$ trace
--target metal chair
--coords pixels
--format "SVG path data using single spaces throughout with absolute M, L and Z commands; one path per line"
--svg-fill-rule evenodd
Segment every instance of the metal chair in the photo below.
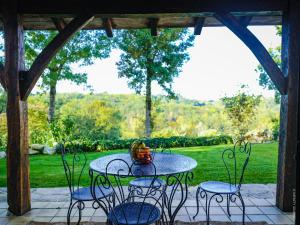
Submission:
M 228 177 L 228 182 L 214 181 L 209 181 L 201 183 L 198 188 L 196 194 L 197 208 L 197 212 L 193 218 L 195 219 L 199 212 L 199 197 L 205 199 L 205 209 L 207 224 L 209 224 L 210 217 L 210 205 L 213 198 L 219 203 L 223 202 L 224 199 L 223 196 L 226 196 L 227 205 L 227 212 L 230 218 L 230 203 L 234 203 L 236 200 L 236 198 L 239 198 L 242 205 L 242 212 L 243 210 L 242 221 L 244 225 L 245 219 L 245 206 L 240 190 L 244 176 L 244 173 L 250 158 L 251 150 L 251 144 L 239 141 L 235 143 L 233 149 L 225 149 L 222 154 L 222 158 Z M 237 157 L 244 157 L 244 159 L 238 167 Z M 236 168 L 239 167 L 240 171 Z
M 94 199 L 91 193 L 91 187 L 84 187 L 80 186 L 87 163 L 87 159 L 85 154 L 80 148 L 75 146 L 71 148 L 66 149 L 62 143 L 61 148 L 61 152 L 62 160 L 66 177 L 70 192 L 70 203 L 67 214 L 67 224 L 70 225 L 70 216 L 71 218 L 73 208 L 77 205 L 77 208 L 79 213 L 79 217 L 77 223 L 78 224 L 80 223 L 82 214 L 82 210 L 84 210 L 85 206 L 85 202 L 89 202 L 94 201 Z M 111 189 L 103 189 L 103 191 L 96 190 L 95 197 L 99 200 L 107 197 L 111 197 L 113 193 Z M 92 207 L 96 209 L 99 208 L 94 202 Z
M 142 188 L 149 188 L 152 183 L 152 178 L 150 177 L 142 177 L 133 180 L 129 182 L 129 192 L 136 192 L 140 194 L 142 194 Z M 157 178 L 153 185 L 162 186 L 166 186 L 166 181 L 162 179 L 158 178 Z M 152 155 L 153 159 L 155 158 L 155 154 L 158 152 L 157 149 L 157 144 L 154 144 L 151 149 L 152 149 Z M 171 154 L 171 149 L 167 148 L 161 148 L 160 151 L 160 153 Z M 148 146 L 150 145 L 149 143 Z
M 107 164 L 105 173 L 94 175 L 93 189 L 92 193 L 94 194 L 104 189 L 98 187 L 104 187 L 113 190 L 115 200 L 115 204 L 107 198 L 106 201 L 98 202 L 106 209 L 107 219 L 108 217 L 107 224 L 124 225 L 144 225 L 156 223 L 166 220 L 166 215 L 163 211 L 163 205 L 162 197 L 165 190 L 164 186 L 156 184 L 157 178 L 155 165 L 152 163 L 145 165 L 141 165 L 138 163 L 134 162 L 130 165 L 125 161 L 121 159 L 114 159 Z M 150 186 L 144 189 L 143 195 L 127 192 L 126 184 L 128 184 L 128 177 L 141 178 L 145 177 L 145 174 L 152 177 Z

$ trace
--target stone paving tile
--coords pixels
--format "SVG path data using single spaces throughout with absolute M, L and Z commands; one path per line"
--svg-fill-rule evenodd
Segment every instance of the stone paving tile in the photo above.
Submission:
M 211 215 L 210 218 L 211 221 L 228 221 L 229 223 L 230 220 L 228 216 L 224 214 L 225 215 Z
M 32 202 L 31 205 L 32 209 L 45 208 L 46 208 L 49 203 L 50 202 Z
M 186 209 L 187 211 L 191 218 L 192 217 L 196 214 L 197 210 L 197 207 L 186 207 Z M 205 215 L 205 211 L 203 207 L 201 205 L 199 208 L 199 211 L 198 215 Z
M 7 213 L 7 209 L 0 209 L 0 217 L 6 217 Z
M 259 207 L 260 210 L 265 214 L 282 214 L 283 212 L 276 207 Z
M 245 211 L 247 215 L 256 214 L 263 214 L 263 212 L 257 207 L 252 207 L 254 206 L 250 207 L 247 207 L 246 205 L 245 210 Z
M 101 209 L 97 209 L 93 215 L 94 216 L 101 217 L 106 216 L 105 212 L 100 208 Z
M 49 202 L 49 204 L 45 205 L 47 206 L 43 208 L 50 208 L 57 209 L 64 208 L 64 202 Z
M 275 205 L 276 203 L 276 202 L 275 198 L 271 198 L 267 199 L 264 200 L 268 201 L 271 205 Z
M 81 222 L 88 221 L 92 220 L 91 219 L 91 217 L 82 217 L 81 220 Z M 78 222 L 78 219 L 80 219 L 76 216 L 75 216 L 71 218 L 71 222 Z
M 106 222 L 107 218 L 103 216 L 94 216 L 92 217 L 91 217 L 90 221 L 97 222 Z
M 66 217 L 69 204 L 69 193 L 67 188 L 54 188 L 32 189 L 32 206 L 33 210 L 22 217 L 6 216 L 7 207 L 6 198 L 6 193 L 4 188 L 0 188 L 0 225 L 24 225 L 24 221 L 35 220 L 45 221 L 50 220 L 53 222 L 66 221 Z M 293 224 L 294 216 L 292 213 L 283 213 L 274 206 L 275 202 L 275 197 L 276 185 L 249 184 L 244 186 L 243 187 L 242 193 L 246 207 L 246 221 L 266 221 L 270 224 Z M 237 198 L 236 203 L 231 203 L 231 217 L 227 217 L 226 200 L 226 196 L 221 203 L 216 202 L 214 198 L 211 202 L 211 206 L 210 210 L 211 220 L 240 221 L 242 220 L 242 215 L 241 204 Z M 188 198 L 183 208 L 179 212 L 175 220 L 194 221 L 193 217 L 196 212 L 196 203 L 195 194 L 197 187 L 190 187 Z M 107 220 L 104 213 L 101 209 L 95 211 L 92 207 L 91 202 L 87 202 L 83 211 L 83 220 L 88 221 L 103 222 Z M 205 199 L 200 199 L 200 211 L 198 215 L 195 219 L 197 221 L 205 221 L 206 219 L 205 213 L 203 205 L 205 205 Z M 77 221 L 78 210 L 73 210 L 71 220 Z M 173 204 L 174 207 L 178 205 L 180 201 L 175 197 Z
M 219 206 L 219 203 L 214 199 L 212 199 L 210 205 L 211 206 Z M 206 200 L 202 199 L 200 201 L 203 206 L 205 206 L 205 201 Z
M 4 218 L 0 218 L 0 224 L 2 225 L 6 225 L 9 221 L 10 219 L 7 217 L 2 217 Z
M 7 225 L 22 225 L 26 224 L 31 221 L 33 220 L 39 222 L 51 222 L 49 221 L 53 218 L 51 217 L 31 217 L 19 216 L 21 217 L 16 217 L 8 222 Z
M 224 201 L 220 203 L 217 204 L 220 206 L 227 206 L 227 201 L 225 198 Z M 237 206 L 237 202 L 239 205 L 239 202 L 237 201 L 235 202 L 230 202 L 230 206 L 234 207 Z
M 285 213 L 286 216 L 289 217 L 290 220 L 294 221 L 295 219 L 295 213 Z
M 188 199 L 185 203 L 184 205 L 187 206 L 196 206 L 197 202 L 196 204 L 196 199 Z M 202 205 L 200 201 L 199 200 L 200 206 Z
M 255 205 L 250 199 L 252 198 L 243 198 L 244 202 L 245 205 L 248 206 L 255 206 Z M 239 201 L 237 204 L 238 206 L 242 206 L 242 205 Z
M 267 215 L 271 220 L 271 222 L 272 220 L 274 224 L 294 224 L 292 220 L 291 221 L 287 215 L 280 214 L 282 215 Z
M 92 208 L 85 208 L 82 212 L 82 216 L 85 217 L 92 217 L 95 213 L 96 210 Z
M 265 199 L 252 198 L 248 200 L 252 201 L 256 206 L 271 206 L 271 203 L 269 202 Z
M 223 207 L 210 207 L 209 212 L 210 215 L 225 215 L 225 213 L 223 209 L 221 208 Z
M 187 214 L 185 215 L 180 215 L 176 216 L 176 220 L 184 221 L 185 222 L 190 222 L 191 221 L 189 216 Z
M 0 202 L 0 208 L 3 209 L 7 209 L 8 207 L 8 206 L 7 202 Z
M 237 215 L 242 214 L 242 209 L 238 207 L 230 207 L 230 211 L 231 215 Z M 225 212 L 227 213 L 227 207 L 222 207 Z
M 55 215 L 55 217 L 67 217 L 67 215 L 68 209 L 64 209 L 66 208 L 62 209 L 59 209 Z M 72 211 L 71 217 L 72 216 L 73 216 L 77 213 L 77 209 L 73 210 Z
M 230 220 L 233 222 L 242 222 L 242 215 L 231 215 Z M 248 216 L 246 214 L 245 216 L 245 222 L 250 222 L 250 220 Z
M 269 219 L 271 218 L 269 218 L 265 215 L 248 215 L 249 219 L 253 222 L 265 221 L 266 222 L 269 224 L 275 224 Z
M 177 215 L 179 216 L 183 215 L 184 216 L 188 214 L 185 207 L 183 207 L 178 211 Z M 172 212 L 174 212 L 175 208 L 173 206 L 172 208 Z
M 189 217 L 191 218 L 191 221 L 206 221 L 206 216 L 204 215 L 198 215 L 194 220 L 193 217 Z
M 48 217 L 52 216 L 52 217 L 56 215 L 58 211 L 57 209 L 34 209 L 30 211 L 23 215 L 26 217 Z
M 67 222 L 67 220 L 66 216 L 62 217 L 56 216 L 52 218 L 50 222 L 54 222 L 52 223 L 57 222 Z

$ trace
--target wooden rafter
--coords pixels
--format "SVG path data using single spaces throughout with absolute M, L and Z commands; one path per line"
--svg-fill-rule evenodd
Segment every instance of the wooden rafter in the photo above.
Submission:
M 150 18 L 149 21 L 149 27 L 151 31 L 151 35 L 153 36 L 157 36 L 158 34 L 158 30 L 157 28 L 159 20 L 158 18 Z
M 113 33 L 112 22 L 110 18 L 102 18 L 104 28 L 107 36 L 109 37 L 113 37 Z
M 20 81 L 20 90 L 22 99 L 26 99 L 29 95 L 31 91 L 41 75 L 48 64 L 55 55 L 65 44 L 75 33 L 83 27 L 90 21 L 93 19 L 93 15 L 80 15 L 75 18 L 53 39 L 37 57 L 33 63 L 31 67 L 27 72 L 23 72 Z
M 200 35 L 205 21 L 205 17 L 197 17 L 193 20 L 195 21 L 194 30 L 194 35 Z
M 0 63 L 0 83 L 5 90 L 6 90 L 6 81 L 4 73 L 4 65 L 3 67 L 2 63 Z
M 258 12 L 271 11 L 282 11 L 286 6 L 288 1 L 282 0 L 245 0 L 241 1 L 233 0 L 203 0 L 199 1 L 195 0 L 185 0 L 184 2 L 181 0 L 167 0 L 163 1 L 159 0 L 146 1 L 134 0 L 113 0 L 108 4 L 104 6 L 102 1 L 90 0 L 81 1 L 67 0 L 53 0 L 49 1 L 33 0 L 23 0 L 18 3 L 19 12 L 23 14 L 75 14 L 82 13 L 83 10 L 95 14 L 140 14 L 161 13 L 188 13 L 211 12 L 216 12 L 222 10 L 234 12 L 253 12 L 260 11 Z
M 59 18 L 52 18 L 52 20 L 55 25 L 56 29 L 60 32 L 64 29 L 67 24 L 66 23 L 64 20 L 65 19 Z
M 242 25 L 246 27 L 249 25 L 252 19 L 252 16 L 243 16 L 239 17 L 239 20 Z
M 246 28 L 237 18 L 230 13 L 215 13 L 215 17 L 232 31 L 235 35 L 241 39 L 252 52 L 256 57 L 267 73 L 274 84 L 282 95 L 286 94 L 286 90 L 287 82 L 282 72 L 272 58 L 269 53 L 260 41 L 256 37 L 253 33 Z

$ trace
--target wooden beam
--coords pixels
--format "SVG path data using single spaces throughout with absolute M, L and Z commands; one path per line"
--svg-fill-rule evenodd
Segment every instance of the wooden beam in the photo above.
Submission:
M 28 128 L 27 105 L 27 101 L 22 101 L 20 98 L 19 83 L 19 71 L 24 70 L 25 68 L 24 55 L 24 38 L 22 22 L 22 18 L 17 13 L 17 1 L 8 1 L 3 6 L 4 10 L 3 17 L 4 30 L 5 48 L 5 72 L 7 91 L 7 128 L 8 132 L 7 145 L 7 194 L 8 210 L 16 215 L 22 215 L 31 209 L 30 198 L 29 164 L 28 143 Z
M 299 179 L 299 174 L 296 172 L 299 171 L 300 129 L 299 120 L 300 114 L 299 108 L 300 102 L 300 24 L 300 3 L 296 0 L 291 0 L 289 10 L 284 13 L 282 31 L 282 67 L 284 75 L 289 78 L 288 79 L 287 95 L 281 96 L 280 127 L 278 163 L 276 204 L 282 211 L 294 211 L 295 203 L 297 204 L 297 197 L 299 192 L 296 193 L 296 180 Z M 299 224 L 296 221 L 295 224 Z
M 193 13 L 225 11 L 232 12 L 259 12 L 282 11 L 286 6 L 288 1 L 284 0 L 245 0 L 241 1 L 233 0 L 185 0 L 183 3 L 182 0 L 163 0 L 165 1 L 157 0 L 148 1 L 132 0 L 111 0 L 110 3 L 104 6 L 102 1 L 94 0 L 77 1 L 71 0 L 53 0 L 49 1 L 31 0 L 23 0 L 19 2 L 19 12 L 25 14 L 64 14 L 75 15 L 84 11 L 94 14 L 144 14 L 167 13 Z
M 0 63 L 0 83 L 5 90 L 6 90 L 6 80 L 4 72 L 4 65 L 3 67 L 2 63 Z
M 112 36 L 113 38 L 113 33 L 112 22 L 110 18 L 102 18 L 104 28 L 106 32 L 106 35 L 111 38 Z
M 153 36 L 157 36 L 158 34 L 158 30 L 157 28 L 159 20 L 158 18 L 150 18 L 149 21 L 149 25 L 152 37 Z
M 252 19 L 252 16 L 242 16 L 238 18 L 239 22 L 244 26 L 247 27 L 250 23 Z
M 21 87 L 21 98 L 26 99 L 35 85 L 44 70 L 48 64 L 55 55 L 75 33 L 83 27 L 90 21 L 93 19 L 93 15 L 80 15 L 74 19 L 56 36 L 36 58 L 28 72 L 24 76 L 25 80 L 20 80 L 21 84 L 20 89 Z
M 64 20 L 65 19 L 59 18 L 52 18 L 52 20 L 55 25 L 56 29 L 60 32 L 64 29 L 67 24 L 66 23 Z
M 205 21 L 205 17 L 197 17 L 193 20 L 195 21 L 194 30 L 194 35 L 200 35 Z
M 256 57 L 265 70 L 268 74 L 270 78 L 281 94 L 286 94 L 286 90 L 287 82 L 283 74 L 266 49 L 258 39 L 244 26 L 240 23 L 236 17 L 229 13 L 215 13 L 215 17 L 232 31 L 236 36 L 240 38 Z

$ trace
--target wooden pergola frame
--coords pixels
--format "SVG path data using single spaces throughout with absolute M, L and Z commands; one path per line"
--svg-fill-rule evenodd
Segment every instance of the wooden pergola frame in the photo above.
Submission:
M 5 44 L 5 65 L 0 64 L 0 83 L 7 92 L 7 119 L 8 135 L 7 158 L 7 182 L 9 210 L 16 215 L 21 215 L 31 209 L 30 198 L 28 143 L 27 98 L 41 75 L 53 57 L 75 33 L 97 18 L 100 18 L 101 27 L 109 37 L 113 36 L 113 29 L 122 28 L 122 19 L 139 18 L 148 18 L 147 22 L 139 25 L 129 23 L 129 27 L 134 28 L 149 27 L 153 36 L 158 35 L 158 28 L 168 26 L 168 24 L 160 22 L 169 17 L 183 18 L 190 16 L 185 25 L 179 22 L 180 26 L 194 27 L 194 35 L 200 35 L 203 26 L 220 23 L 229 28 L 253 53 L 266 71 L 281 94 L 280 129 L 278 167 L 277 195 L 276 202 L 278 207 L 284 211 L 292 211 L 295 205 L 296 175 L 296 168 L 300 161 L 296 157 L 299 150 L 299 127 L 300 65 L 300 2 L 295 0 L 185 0 L 183 4 L 181 0 L 150 1 L 128 0 L 112 0 L 109 5 L 101 4 L 95 0 L 76 1 L 68 0 L 53 0 L 49 1 L 31 0 L 0 0 L 0 16 L 4 32 Z M 25 20 L 29 15 L 33 18 L 51 18 L 52 24 L 44 24 L 45 28 L 53 26 L 60 32 L 39 55 L 29 69 L 25 69 L 24 52 L 24 29 L 36 29 L 29 26 Z M 276 22 L 280 16 L 282 23 L 282 71 L 276 64 L 263 45 L 247 27 L 250 24 L 267 24 L 269 16 Z M 98 29 L 95 25 L 88 29 Z M 66 18 L 73 18 L 69 23 Z M 170 23 L 169 27 L 177 26 Z M 257 16 L 255 23 L 253 16 Z

